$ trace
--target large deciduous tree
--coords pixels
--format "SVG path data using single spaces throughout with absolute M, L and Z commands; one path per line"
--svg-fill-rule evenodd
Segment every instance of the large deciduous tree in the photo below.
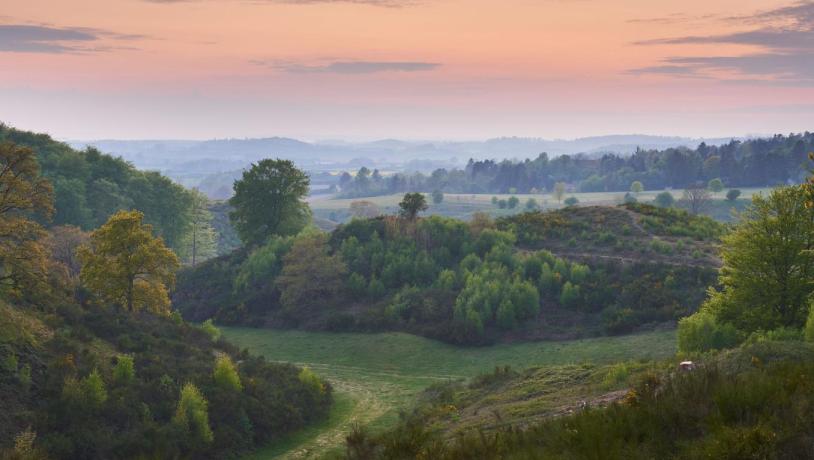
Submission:
M 179 266 L 178 258 L 164 243 L 162 239 L 152 236 L 152 226 L 143 223 L 143 214 L 138 211 L 119 211 L 98 229 L 91 233 L 89 244 L 81 247 L 78 252 L 82 266 L 80 278 L 85 285 L 99 296 L 102 301 L 123 307 L 130 311 L 145 309 L 158 313 L 167 313 L 170 305 L 168 290 L 175 282 L 175 272 Z
M 47 252 L 40 241 L 46 233 L 35 218 L 50 219 L 53 213 L 52 188 L 49 182 L 40 175 L 39 166 L 34 153 L 31 149 L 18 146 L 9 142 L 1 142 L 0 147 L 0 285 L 16 292 L 32 286 L 46 277 L 47 265 Z
M 750 331 L 761 329 L 768 330 L 783 326 L 800 327 L 804 324 L 808 310 L 808 302 L 814 290 L 814 209 L 806 206 L 806 194 L 803 187 L 795 186 L 776 189 L 767 197 L 759 195 L 754 196 L 752 205 L 746 210 L 734 232 L 724 238 L 722 253 L 723 265 L 720 278 L 723 289 L 713 294 L 706 305 L 715 315 L 719 322 L 733 324 L 741 330 Z
M 410 220 L 415 220 L 419 212 L 426 210 L 428 207 L 425 196 L 421 193 L 409 193 L 405 194 L 402 200 L 399 204 L 400 214 L 403 218 Z
M 234 209 L 230 217 L 243 243 L 251 245 L 260 244 L 271 235 L 289 235 L 296 234 L 307 224 L 310 213 L 308 206 L 303 200 L 308 192 L 310 180 L 307 174 L 295 166 L 290 160 L 273 159 L 264 159 L 243 173 L 242 178 L 234 183 L 234 196 L 229 200 Z

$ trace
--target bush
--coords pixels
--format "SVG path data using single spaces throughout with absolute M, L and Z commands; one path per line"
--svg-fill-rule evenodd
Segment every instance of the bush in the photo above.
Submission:
M 233 362 L 229 356 L 225 354 L 222 354 L 217 357 L 213 373 L 213 377 L 216 384 L 222 388 L 238 392 L 242 390 L 242 386 L 238 372 Z
M 700 311 L 679 321 L 678 332 L 678 348 L 681 353 L 695 353 L 734 347 L 740 342 L 738 332 L 732 324 L 718 324 L 712 313 L 705 311 Z
M 726 197 L 726 199 L 731 202 L 733 202 L 737 200 L 740 196 L 742 192 L 738 189 L 731 189 L 727 192 Z
M 123 355 L 119 355 L 115 366 L 113 370 L 113 377 L 115 382 L 122 384 L 130 383 L 135 377 L 135 370 L 133 356 Z
M 198 388 L 193 383 L 188 383 L 182 388 L 180 398 L 173 421 L 184 433 L 192 446 L 199 444 L 210 444 L 214 440 L 214 436 L 209 424 L 208 407 L 208 403 Z
M 675 200 L 672 194 L 667 191 L 663 191 L 656 195 L 653 203 L 657 206 L 663 208 L 670 208 L 674 206 Z
M 576 205 L 580 202 L 579 201 L 576 197 L 573 196 L 566 198 L 563 203 L 566 205 L 564 206 L 571 207 Z
M 212 340 L 216 342 L 220 339 L 221 335 L 221 331 L 214 325 L 212 319 L 207 319 L 201 326 L 201 330 L 205 332 Z

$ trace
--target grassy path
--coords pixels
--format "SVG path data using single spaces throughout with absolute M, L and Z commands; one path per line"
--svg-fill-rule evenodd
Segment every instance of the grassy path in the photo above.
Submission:
M 340 451 L 346 435 L 356 422 L 376 431 L 392 425 L 398 418 L 399 410 L 408 407 L 418 393 L 432 383 L 470 377 L 492 370 L 496 366 L 509 365 L 517 369 L 539 366 L 587 362 L 604 363 L 641 359 L 657 359 L 675 354 L 675 336 L 672 330 L 620 337 L 589 339 L 575 341 L 504 344 L 489 347 L 471 348 L 456 347 L 420 337 L 398 333 L 366 334 L 345 334 L 239 328 L 223 328 L 224 335 L 232 342 L 270 360 L 291 362 L 306 366 L 328 379 L 335 388 L 336 402 L 328 420 L 281 440 L 249 457 L 256 460 L 276 458 L 289 459 L 305 459 L 320 458 L 327 453 Z

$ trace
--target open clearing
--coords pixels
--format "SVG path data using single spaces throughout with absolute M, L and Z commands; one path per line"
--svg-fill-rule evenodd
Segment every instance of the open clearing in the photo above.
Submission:
M 223 331 L 226 338 L 240 347 L 265 356 L 269 360 L 291 362 L 308 367 L 328 379 L 335 389 L 336 404 L 328 420 L 276 443 L 252 455 L 251 459 L 284 458 L 288 459 L 317 458 L 340 449 L 351 426 L 357 422 L 374 430 L 386 428 L 398 419 L 399 410 L 406 408 L 420 391 L 433 383 L 471 377 L 505 365 L 518 369 L 541 366 L 591 362 L 601 364 L 632 360 L 665 358 L 675 355 L 675 331 L 660 331 L 619 337 L 587 339 L 574 341 L 501 344 L 495 346 L 462 348 L 403 333 L 358 334 L 352 333 L 331 333 L 224 327 Z
M 426 214 L 437 214 L 455 218 L 468 219 L 474 212 L 485 212 L 495 217 L 515 214 L 525 210 L 525 205 L 529 198 L 534 198 L 543 210 L 557 209 L 564 206 L 551 194 L 458 194 L 446 193 L 441 204 L 430 203 Z M 338 221 L 343 221 L 350 218 L 349 211 L 350 204 L 354 201 L 369 201 L 377 205 L 382 213 L 391 214 L 396 213 L 403 194 L 388 195 L 348 199 L 338 199 L 325 195 L 309 200 L 310 207 L 318 217 Z M 725 192 L 715 194 L 706 214 L 718 220 L 730 220 L 730 209 L 734 207 L 740 210 L 747 204 L 754 194 L 768 192 L 771 188 L 743 188 L 741 198 L 734 204 L 724 199 Z M 581 205 L 592 205 L 613 206 L 623 203 L 625 192 L 576 192 L 564 194 L 564 198 L 576 197 Z M 520 200 L 516 209 L 500 209 L 491 202 L 492 198 L 506 199 L 514 195 Z M 637 196 L 639 202 L 650 203 L 661 190 L 640 192 Z M 683 190 L 669 190 L 677 201 L 681 198 Z

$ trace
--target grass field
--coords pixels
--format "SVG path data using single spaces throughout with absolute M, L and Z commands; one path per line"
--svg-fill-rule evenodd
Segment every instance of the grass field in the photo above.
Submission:
M 486 212 L 494 216 L 510 215 L 524 210 L 525 203 L 530 198 L 534 198 L 543 209 L 556 209 L 564 206 L 550 194 L 445 194 L 444 201 L 439 204 L 430 204 L 427 214 L 436 214 L 465 219 L 475 212 Z M 343 221 L 351 217 L 348 212 L 351 202 L 359 200 L 370 201 L 377 205 L 383 213 L 392 214 L 396 211 L 403 194 L 349 199 L 333 199 L 328 196 L 310 200 L 309 204 L 316 215 L 330 220 Z M 623 202 L 625 192 L 593 192 L 589 193 L 566 193 L 564 197 L 576 197 L 582 205 L 615 205 Z M 716 219 L 727 220 L 728 210 L 733 205 L 724 199 L 725 191 L 715 195 L 710 212 Z M 491 202 L 493 195 L 500 199 L 507 199 L 511 196 L 515 196 L 521 201 L 516 209 L 500 209 Z M 738 203 L 740 209 L 755 193 L 765 193 L 772 188 L 744 188 Z M 641 202 L 650 203 L 661 190 L 641 192 L 636 198 Z M 683 190 L 670 190 L 676 200 L 681 198 Z
M 539 366 L 579 363 L 611 363 L 631 360 L 665 358 L 675 354 L 675 332 L 661 331 L 621 337 L 588 339 L 573 341 L 506 344 L 477 348 L 462 348 L 415 336 L 399 333 L 365 334 L 345 334 L 241 328 L 223 328 L 224 336 L 232 342 L 270 360 L 292 362 L 309 367 L 329 380 L 335 387 L 337 402 L 328 421 L 280 441 L 253 455 L 250 459 L 291 458 L 318 458 L 326 453 L 340 449 L 345 435 L 354 423 L 366 425 L 373 430 L 386 428 L 396 422 L 400 409 L 407 408 L 418 393 L 432 383 L 471 377 L 504 365 L 517 369 Z

